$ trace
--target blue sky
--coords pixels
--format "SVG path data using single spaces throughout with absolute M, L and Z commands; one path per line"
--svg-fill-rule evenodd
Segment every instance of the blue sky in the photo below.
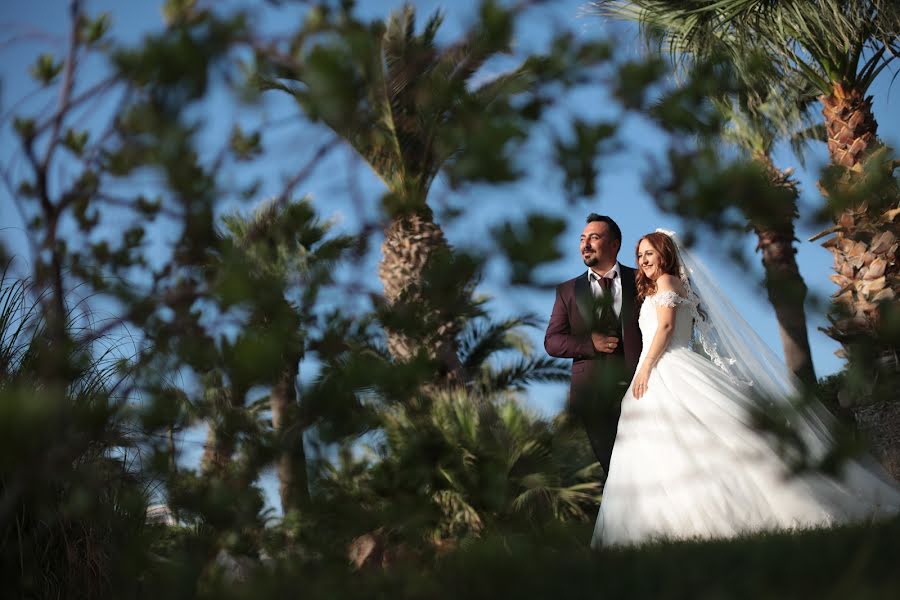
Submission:
M 430 197 L 440 219 L 442 206 L 467 207 L 466 217 L 444 224 L 449 241 L 458 247 L 490 250 L 488 227 L 536 210 L 563 216 L 569 225 L 563 239 L 565 258 L 541 270 L 541 280 L 558 283 L 582 271 L 577 242 L 587 212 L 601 212 L 615 217 L 624 232 L 622 262 L 633 265 L 632 251 L 641 234 L 659 227 L 683 231 L 680 220 L 660 212 L 643 189 L 642 180 L 650 167 L 647 157 L 659 152 L 665 142 L 661 135 L 639 119 L 630 117 L 623 119 L 620 139 L 630 142 L 624 153 L 600 162 L 599 192 L 595 198 L 568 205 L 563 193 L 560 175 L 549 167 L 552 158 L 544 134 L 522 157 L 529 175 L 514 185 L 498 187 L 476 186 L 453 191 L 439 178 Z M 202 153 L 211 157 L 229 135 L 233 121 L 249 129 L 266 123 L 265 156 L 226 182 L 235 188 L 257 176 L 265 183 L 256 201 L 277 192 L 284 177 L 309 160 L 318 144 L 329 140 L 329 131 L 303 122 L 294 106 L 284 98 L 266 97 L 258 106 L 239 106 L 222 90 L 212 94 L 198 114 L 205 122 Z M 31 0 L 27 2 L 5 2 L 0 9 L 0 114 L 5 115 L 19 101 L 19 111 L 32 112 L 52 107 L 53 96 L 30 94 L 36 86 L 27 73 L 38 52 L 63 52 L 66 27 L 66 3 L 59 0 Z M 340 146 L 321 161 L 299 192 L 310 194 L 324 217 L 335 219 L 339 230 L 354 232 L 361 222 L 378 218 L 377 201 L 384 188 L 345 146 Z M 558 29 L 568 28 L 585 37 L 611 32 L 631 51 L 638 52 L 640 44 L 635 29 L 583 15 L 583 1 L 561 0 L 530 10 L 516 32 L 515 51 L 540 50 Z M 712 235 L 697 249 L 750 324 L 781 355 L 776 322 L 760 286 L 761 268 L 756 257 L 752 274 L 736 269 Z M 509 288 L 501 263 L 491 263 L 480 291 L 493 297 L 490 305 L 499 316 L 530 311 L 546 321 L 553 303 L 553 290 Z M 158 0 L 93 0 L 85 3 L 90 14 L 109 10 L 113 19 L 113 34 L 120 42 L 137 42 L 144 33 L 162 27 Z M 817 244 L 805 241 L 819 229 L 801 220 L 798 226 L 798 263 L 813 293 L 824 298 L 835 290 L 828 277 L 831 273 L 831 255 Z M 608 89 L 597 86 L 578 89 L 560 101 L 542 135 L 576 115 L 591 118 L 612 117 Z M 827 161 L 824 144 L 818 144 L 807 153 L 805 170 L 788 148 L 779 148 L 775 158 L 779 167 L 795 166 L 802 189 L 801 214 L 808 215 L 821 203 L 815 184 L 818 168 Z M 900 143 L 900 115 L 889 86 L 891 73 L 884 72 L 871 91 L 880 135 L 891 146 Z M 470 0 L 436 1 L 415 1 L 421 20 L 439 6 L 447 13 L 440 40 L 451 41 L 471 23 L 478 4 Z M 8 251 L 28 257 L 22 222 L 5 188 L 0 188 L 0 239 Z M 838 346 L 816 328 L 826 323 L 819 311 L 810 310 L 810 332 L 817 375 L 823 376 L 841 369 L 841 360 L 833 355 Z M 301 21 L 302 5 L 277 9 L 259 3 L 262 26 L 273 33 L 289 31 Z M 340 275 L 344 280 L 376 293 L 380 288 L 376 270 L 381 239 L 372 239 L 368 258 L 353 272 Z M 528 403 L 541 414 L 553 414 L 563 405 L 565 385 L 536 385 L 527 392 Z M 22 165 L 12 160 L 16 150 L 8 118 L 0 126 L 0 167 L 21 174 Z M 373 18 L 384 16 L 402 3 L 385 0 L 358 1 L 360 14 Z M 167 243 L 176 234 L 161 227 L 155 229 L 148 252 L 158 261 L 165 260 Z M 515 57 L 488 63 L 482 76 L 488 77 L 516 65 Z M 111 104 L 89 107 L 84 114 L 85 122 L 93 124 L 107 115 Z M 95 60 L 86 64 L 84 85 L 102 74 L 103 64 Z M 233 198 L 226 201 L 222 210 L 247 209 L 254 205 Z M 543 330 L 533 332 L 537 352 L 542 352 Z M 110 214 L 111 231 L 122 225 Z M 301 375 L 308 378 L 316 369 L 312 364 Z M 755 241 L 748 235 L 746 246 L 751 252 Z M 152 178 L 138 183 L 152 188 Z M 214 6 L 237 5 L 218 1 Z

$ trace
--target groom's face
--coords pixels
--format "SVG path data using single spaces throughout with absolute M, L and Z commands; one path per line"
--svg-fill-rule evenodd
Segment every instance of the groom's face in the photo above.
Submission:
M 587 223 L 580 238 L 581 253 L 585 265 L 589 267 L 600 266 L 605 267 L 615 262 L 619 249 L 620 244 L 613 236 L 607 223 L 599 221 Z

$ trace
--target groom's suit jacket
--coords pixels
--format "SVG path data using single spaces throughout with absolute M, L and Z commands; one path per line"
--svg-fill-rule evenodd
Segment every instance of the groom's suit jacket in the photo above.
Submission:
M 620 402 L 621 398 L 596 398 L 604 386 L 600 385 L 604 369 L 608 362 L 616 361 L 623 364 L 626 385 L 633 375 L 640 357 L 642 342 L 637 320 L 635 269 L 619 265 L 622 288 L 622 305 L 620 313 L 621 329 L 620 352 L 609 354 L 595 351 L 590 334 L 595 324 L 596 316 L 589 280 L 586 272 L 557 286 L 555 302 L 545 336 L 544 347 L 550 356 L 573 359 L 570 393 L 570 407 L 586 401 Z

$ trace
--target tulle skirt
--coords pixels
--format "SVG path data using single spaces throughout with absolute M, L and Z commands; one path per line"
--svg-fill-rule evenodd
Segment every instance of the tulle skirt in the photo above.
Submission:
M 611 463 L 592 540 L 593 547 L 638 544 L 661 539 L 725 538 L 758 531 L 816 527 L 895 515 L 900 509 L 900 489 L 874 461 L 864 459 L 847 461 L 836 478 L 815 471 L 793 476 L 770 434 L 761 433 L 754 420 L 756 402 L 745 387 L 733 382 L 708 359 L 684 347 L 667 350 L 651 373 L 646 394 L 637 400 L 629 390 L 624 398 Z

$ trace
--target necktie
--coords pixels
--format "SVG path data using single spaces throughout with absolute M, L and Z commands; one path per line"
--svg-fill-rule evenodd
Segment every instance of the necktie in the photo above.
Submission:
M 596 308 L 596 318 L 595 327 L 598 331 L 610 333 L 614 332 L 615 328 L 613 322 L 615 319 L 615 311 L 613 306 L 614 298 L 612 290 L 613 280 L 617 273 L 612 273 L 607 277 L 601 277 L 594 275 L 600 288 L 599 295 L 595 298 Z
M 610 277 L 597 277 L 598 282 L 604 294 L 610 290 L 612 286 L 614 278 L 616 277 L 617 273 L 613 272 Z

